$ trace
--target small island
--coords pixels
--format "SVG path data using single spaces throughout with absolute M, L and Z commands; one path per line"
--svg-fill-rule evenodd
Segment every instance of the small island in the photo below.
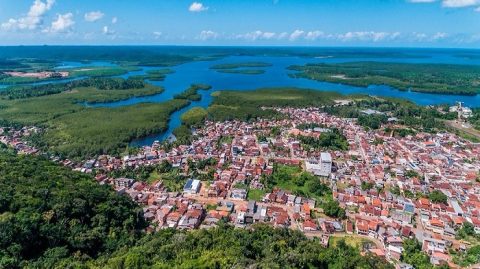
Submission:
M 219 64 L 211 67 L 211 69 L 213 69 L 220 73 L 238 74 L 251 75 L 257 75 L 265 73 L 265 69 L 257 69 L 271 66 L 271 64 L 262 62 L 244 62 L 242 63 Z

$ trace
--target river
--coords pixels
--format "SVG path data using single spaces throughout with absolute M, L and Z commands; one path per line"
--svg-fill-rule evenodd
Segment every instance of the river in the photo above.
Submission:
M 211 93 L 220 90 L 254 90 L 259 88 L 280 87 L 293 87 L 320 90 L 334 91 L 344 94 L 364 94 L 402 98 L 410 100 L 420 105 L 430 105 L 447 103 L 452 104 L 457 101 L 464 102 L 465 106 L 480 107 L 480 95 L 470 96 L 431 94 L 407 91 L 401 91 L 385 85 L 371 85 L 367 87 L 358 87 L 336 83 L 323 82 L 306 79 L 292 78 L 289 73 L 294 72 L 286 68 L 292 65 L 303 65 L 309 63 L 335 63 L 357 61 L 371 61 L 417 63 L 436 63 L 451 64 L 480 65 L 480 58 L 464 58 L 454 56 L 454 50 L 450 53 L 443 51 L 421 51 L 411 57 L 390 58 L 386 57 L 378 58 L 354 58 L 321 57 L 259 56 L 229 56 L 213 61 L 195 61 L 171 67 L 176 73 L 166 75 L 165 81 L 147 81 L 152 84 L 166 88 L 163 93 L 144 97 L 136 97 L 121 101 L 106 103 L 86 104 L 92 107 L 117 107 L 146 102 L 164 102 L 172 99 L 174 95 L 182 92 L 192 84 L 198 83 L 210 85 L 213 89 L 206 91 L 198 91 L 202 96 L 202 100 L 193 102 L 188 106 L 172 114 L 167 132 L 136 140 L 131 143 L 136 146 L 150 145 L 156 140 L 163 140 L 171 134 L 174 129 L 181 125 L 180 116 L 186 111 L 193 107 L 208 107 L 212 100 Z M 251 69 L 263 69 L 266 73 L 255 75 L 221 73 L 210 68 L 214 65 L 228 63 L 239 63 L 241 62 L 263 62 L 271 64 L 271 66 Z M 141 67 L 141 69 L 118 77 L 127 78 L 132 76 L 145 74 L 149 70 L 161 69 L 158 67 Z M 70 67 L 87 66 L 87 63 L 69 62 L 64 62 L 61 67 Z M 108 63 L 96 62 L 95 65 L 108 65 Z

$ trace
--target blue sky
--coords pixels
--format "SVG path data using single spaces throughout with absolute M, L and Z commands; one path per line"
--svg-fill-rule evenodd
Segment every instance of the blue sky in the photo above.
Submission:
M 480 48 L 480 0 L 199 0 L 195 1 L 171 0 L 0 0 L 0 45 L 87 44 L 93 45 L 124 44 L 171 45 L 243 45 L 362 46 L 456 47 Z

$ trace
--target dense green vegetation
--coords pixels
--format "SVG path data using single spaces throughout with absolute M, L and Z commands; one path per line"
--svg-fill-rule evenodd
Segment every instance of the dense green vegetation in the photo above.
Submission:
M 66 71 L 70 73 L 67 78 L 88 77 L 101 77 L 116 76 L 125 74 L 131 71 L 137 70 L 139 68 L 132 66 L 104 67 L 100 66 L 95 66 L 93 67 L 86 67 L 70 69 L 62 70 L 55 70 L 58 71 Z M 50 81 L 62 79 L 67 79 L 61 76 L 56 72 L 52 77 L 41 79 L 33 77 L 17 77 L 13 76 L 5 75 L 0 76 L 0 83 L 7 84 L 18 84 L 33 83 L 43 81 Z
M 304 148 L 308 150 L 310 148 L 317 149 L 322 149 L 339 150 L 344 151 L 348 149 L 348 143 L 345 136 L 337 129 L 335 128 L 328 132 L 323 133 L 317 138 L 309 136 L 297 136 L 297 138 L 301 143 Z
M 468 267 L 469 265 L 476 264 L 480 262 L 480 245 L 476 245 L 468 249 L 466 252 L 462 253 L 458 253 L 454 256 L 453 260 L 454 262 L 462 267 Z
M 194 48 L 141 46 L 136 47 L 126 46 L 88 46 L 88 48 L 80 46 L 29 46 L 27 47 L 17 46 L 3 49 L 0 52 L 0 59 L 7 59 L 10 64 L 19 64 L 26 65 L 32 62 L 36 65 L 50 63 L 50 68 L 58 64 L 63 61 L 77 61 L 87 63 L 91 61 L 111 61 L 116 63 L 143 66 L 172 66 L 199 59 L 206 58 Z M 37 68 L 44 71 L 46 68 Z
M 344 219 L 346 218 L 346 211 L 340 206 L 338 200 L 333 200 L 330 196 L 321 206 L 325 215 L 329 216 L 330 217 Z
M 401 261 L 402 261 L 411 265 L 415 268 L 422 269 L 431 269 L 436 268 L 441 269 L 446 269 L 450 267 L 446 265 L 438 266 L 433 266 L 430 262 L 430 258 L 426 253 L 422 251 L 422 246 L 418 240 L 414 238 L 415 239 L 404 239 L 403 244 L 404 251 L 402 252 Z
M 132 66 L 115 66 L 111 67 L 97 66 L 92 67 L 85 67 L 70 69 L 66 69 L 69 73 L 69 77 L 99 77 L 116 76 L 125 74 L 131 71 L 139 70 L 138 67 Z
M 13 59 L 0 59 L 0 72 L 5 71 L 41 71 L 49 69 L 53 69 L 55 66 L 55 61 L 42 59 L 35 59 L 34 57 L 30 58 L 22 59 L 18 59 L 19 55 L 13 56 L 12 54 L 11 56 L 9 56 Z
M 135 138 L 147 136 L 151 134 L 160 132 L 167 129 L 167 122 L 171 113 L 188 104 L 183 100 L 173 100 L 161 104 L 147 103 L 129 106 L 114 108 L 89 108 L 77 112 L 63 115 L 48 122 L 49 126 L 39 142 L 42 148 L 58 155 L 72 158 L 77 156 L 88 157 L 94 156 L 100 154 L 119 154 L 122 150 L 128 146 L 129 142 Z
M 289 68 L 301 72 L 291 76 L 338 83 L 350 84 L 357 86 L 366 86 L 374 84 L 385 84 L 403 90 L 409 90 L 422 92 L 448 94 L 475 95 L 480 92 L 480 67 L 476 66 L 436 64 L 383 63 L 381 62 L 352 62 L 348 63 L 326 64 L 308 64 L 304 66 L 293 66 Z
M 472 124 L 475 129 L 480 130 L 480 108 L 476 108 L 472 110 L 473 114 L 471 118 L 469 118 L 469 122 Z
M 371 129 L 378 129 L 382 126 L 380 125 L 387 123 L 387 121 L 388 117 L 384 115 L 377 115 L 379 114 L 368 115 L 362 114 L 358 116 L 358 124 L 362 126 L 367 127 Z
M 242 230 L 223 225 L 217 228 L 187 232 L 167 230 L 162 230 L 158 234 L 147 236 L 134 247 L 129 249 L 125 248 L 115 253 L 111 258 L 102 260 L 98 263 L 101 267 L 112 268 L 340 268 L 344 269 L 355 268 L 363 269 L 370 268 L 393 268 L 391 265 L 380 259 L 369 255 L 361 256 L 356 248 L 347 245 L 342 241 L 333 248 L 323 248 L 318 240 L 308 240 L 299 232 L 286 229 L 281 230 L 262 225 L 256 225 L 254 230 Z
M 143 75 L 134 76 L 131 78 L 144 80 L 159 81 L 163 81 L 169 73 L 170 74 L 171 74 L 175 72 L 174 70 L 170 69 L 157 69 L 155 70 L 147 70 L 145 75 Z
M 40 79 L 41 78 L 31 77 L 25 77 L 13 76 L 5 74 L 0 74 L 0 83 L 3 84 L 13 84 L 11 85 L 20 84 L 33 83 L 42 81 L 53 81 L 61 79 L 66 79 L 62 77 L 54 75 L 48 78 Z
M 239 74 L 250 75 L 257 75 L 265 73 L 265 70 L 257 68 L 267 67 L 271 66 L 271 64 L 262 62 L 242 62 L 240 63 L 236 63 L 218 64 L 211 67 L 211 69 L 213 69 L 221 73 Z
M 211 67 L 211 69 L 220 70 L 232 69 L 247 68 L 252 68 L 267 67 L 271 66 L 271 64 L 262 62 L 242 62 L 240 63 L 218 64 Z
M 187 126 L 196 126 L 202 123 L 205 118 L 206 118 L 208 114 L 207 110 L 201 107 L 193 107 L 182 115 L 181 118 L 182 124 L 186 125 Z
M 207 90 L 211 89 L 211 86 L 202 84 L 192 84 L 190 87 L 183 92 L 174 96 L 175 99 L 186 99 L 192 101 L 197 101 L 201 100 L 201 95 L 199 94 L 198 93 L 199 90 Z
M 88 78 L 90 79 L 77 80 L 65 83 L 50 84 L 21 86 L 16 86 L 10 87 L 5 90 L 0 92 L 0 97 L 8 99 L 17 99 L 41 96 L 60 93 L 66 91 L 70 91 L 75 88 L 84 87 L 94 87 L 100 90 L 122 90 L 141 89 L 147 86 L 143 81 L 134 79 L 128 79 L 126 80 L 118 78 Z M 155 93 L 159 93 L 158 89 Z
M 163 89 L 146 84 L 145 88 L 139 89 L 108 89 L 102 90 L 91 87 L 85 88 L 74 88 L 60 93 L 28 98 L 11 100 L 0 100 L 0 119 L 10 123 L 15 123 L 27 125 L 36 125 L 46 128 L 45 132 L 31 138 L 32 142 L 42 149 L 48 152 L 71 158 L 85 158 L 104 153 L 117 154 L 121 152 L 132 139 L 159 132 L 167 128 L 167 122 L 170 114 L 188 104 L 188 100 L 172 100 L 162 103 L 149 103 L 113 108 L 97 108 L 87 107 L 82 104 L 86 103 L 109 102 L 126 99 L 135 96 L 142 96 L 160 93 Z M 117 81 L 109 79 L 100 79 L 98 81 Z M 135 81 L 134 85 L 144 82 Z M 97 81 L 96 78 L 88 81 Z
M 181 191 L 184 185 L 188 178 L 187 176 L 183 174 L 181 170 L 177 168 L 173 168 L 171 164 L 168 161 L 164 160 L 160 164 L 148 166 L 141 166 L 136 168 L 128 167 L 110 172 L 109 175 L 114 178 L 124 177 L 133 179 L 151 184 L 155 181 L 161 180 L 166 188 L 170 191 Z
M 319 202 L 329 195 L 331 192 L 328 186 L 320 182 L 319 178 L 307 172 L 302 172 L 302 168 L 295 166 L 290 166 L 274 164 L 274 167 L 272 175 L 264 176 L 261 180 L 267 191 L 271 191 L 274 188 L 281 188 L 279 189 L 290 191 L 294 194 L 310 198 L 315 198 Z
M 121 247 L 133 244 L 140 235 L 139 230 L 145 227 L 141 211 L 129 198 L 116 195 L 108 186 L 101 186 L 89 176 L 74 172 L 43 159 L 37 157 L 25 156 L 20 157 L 1 151 L 0 156 L 0 268 L 53 268 L 55 263 L 59 268 L 70 265 L 70 260 L 75 256 L 79 262 L 96 257 L 100 254 L 112 252 Z
M 328 92 L 309 90 L 294 88 L 271 88 L 269 89 L 261 89 L 253 91 L 223 91 L 213 93 L 214 99 L 211 106 L 208 109 L 209 117 L 213 120 L 221 121 L 234 119 L 249 120 L 259 117 L 271 118 L 284 116 L 270 109 L 262 110 L 261 107 L 299 107 L 320 106 L 332 104 L 335 99 L 339 99 L 343 96 L 334 92 Z
M 170 74 L 174 73 L 175 72 L 171 69 L 160 69 L 158 70 L 151 70 L 147 71 L 146 79 L 148 80 L 157 81 L 163 81 L 169 73 Z
M 327 113 L 341 117 L 350 118 L 358 118 L 359 124 L 367 128 L 378 129 L 382 123 L 387 122 L 387 116 L 378 114 L 368 116 L 360 111 L 367 109 L 373 109 L 388 114 L 388 117 L 394 117 L 398 119 L 398 123 L 420 130 L 431 132 L 435 130 L 439 130 L 444 128 L 443 119 L 455 119 L 456 113 L 448 113 L 427 107 L 417 105 L 409 101 L 392 98 L 383 98 L 363 97 L 357 98 L 353 104 L 342 106 L 326 106 L 323 110 Z M 403 135 L 411 134 L 411 131 L 402 131 L 398 130 L 397 133 Z
M 442 203 L 446 204 L 448 200 L 447 194 L 446 196 L 443 192 L 442 192 L 438 190 L 435 190 L 428 194 L 428 199 L 434 203 Z

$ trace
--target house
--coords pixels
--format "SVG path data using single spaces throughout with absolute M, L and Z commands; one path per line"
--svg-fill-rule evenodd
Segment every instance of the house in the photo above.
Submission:
M 247 195 L 247 190 L 243 189 L 232 189 L 231 192 L 231 198 L 235 199 L 244 200 L 246 199 Z
M 116 178 L 118 179 L 114 179 L 114 186 L 117 188 L 130 188 L 133 184 L 135 181 L 134 179 L 124 178 Z
M 193 229 L 198 228 L 203 218 L 204 214 L 204 212 L 202 208 L 190 208 L 180 219 L 177 228 L 180 229 Z
M 306 168 L 307 171 L 312 173 L 315 175 L 320 176 L 327 177 L 331 174 L 332 170 L 332 159 L 331 154 L 326 152 L 321 152 L 319 160 L 309 160 L 305 162 Z
M 447 244 L 446 241 L 440 239 L 428 238 L 424 238 L 422 245 L 422 250 L 426 252 L 432 254 L 430 253 L 437 252 L 446 253 L 447 248 Z
M 317 226 L 312 220 L 308 219 L 309 220 L 305 220 L 303 224 L 303 230 L 306 231 L 317 231 Z
M 184 184 L 183 192 L 186 194 L 197 194 L 200 189 L 201 184 L 200 180 L 188 179 L 185 185 Z

